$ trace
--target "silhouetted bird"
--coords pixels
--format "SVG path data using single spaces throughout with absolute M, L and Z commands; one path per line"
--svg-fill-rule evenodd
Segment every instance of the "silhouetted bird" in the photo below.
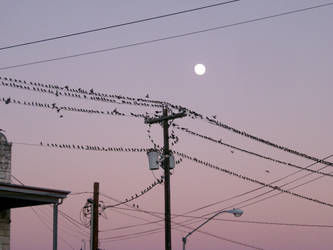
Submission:
M 234 151 L 232 150 L 229 152 L 234 153 Z
M 90 89 L 90 94 L 93 94 L 94 92 L 94 90 L 92 89 Z
M 149 94 L 146 94 L 145 98 L 149 98 Z
M 266 173 L 270 173 L 270 171 L 269 170 L 265 170 Z
M 6 99 L 5 104 L 9 104 L 11 102 L 11 98 L 7 98 L 9 99 Z
M 211 116 L 215 119 L 218 117 L 215 115 Z
M 60 115 L 60 118 L 63 118 L 63 115 Z

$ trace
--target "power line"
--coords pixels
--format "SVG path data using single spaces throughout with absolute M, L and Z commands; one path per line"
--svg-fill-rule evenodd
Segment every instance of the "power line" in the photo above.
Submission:
M 288 190 L 282 189 L 281 187 L 260 181 L 254 178 L 248 177 L 226 169 L 222 168 L 211 163 L 189 155 L 175 151 L 171 151 L 175 154 L 181 157 L 197 163 L 203 166 L 208 167 L 227 174 L 259 185 L 265 187 L 271 188 L 272 190 L 276 190 L 293 196 L 299 198 L 314 202 L 326 206 L 333 207 L 333 204 L 315 199 L 307 196 L 292 192 Z M 41 141 L 40 146 L 52 147 L 53 148 L 70 149 L 92 151 L 99 151 L 106 152 L 110 151 L 119 152 L 147 152 L 151 149 L 144 148 L 124 147 L 115 148 L 113 147 L 95 146 L 86 145 L 86 146 L 81 145 L 67 144 L 44 143 Z M 318 159 L 318 162 L 322 162 L 322 160 Z
M 166 14 L 147 18 L 137 20 L 118 24 L 103 27 L 94 29 L 91 29 L 83 31 L 52 37 L 42 39 L 33 41 L 16 44 L 3 47 L 0 47 L 0 50 L 4 50 L 12 48 L 20 47 L 39 43 L 55 40 L 86 34 L 115 28 L 126 26 L 134 24 L 141 23 L 154 20 L 173 16 L 188 13 L 219 6 L 228 4 L 231 3 L 238 2 L 241 0 L 232 0 L 230 1 L 222 2 L 195 8 Z
M 19 88 L 25 90 L 30 90 L 60 96 L 62 95 L 72 97 L 112 103 L 151 107 L 159 107 L 167 105 L 175 109 L 188 112 L 188 116 L 193 119 L 201 119 L 211 124 L 228 130 L 234 133 L 278 149 L 298 156 L 307 159 L 327 165 L 333 166 L 333 163 L 321 160 L 317 158 L 290 148 L 280 145 L 259 137 L 250 134 L 244 131 L 235 128 L 216 120 L 216 117 L 211 118 L 203 115 L 184 107 L 165 102 L 151 100 L 118 95 L 114 95 L 96 92 L 92 89 L 89 91 L 79 88 L 80 89 L 72 89 L 67 86 L 63 87 L 56 85 L 43 84 L 23 81 L 4 77 L 5 78 L 0 77 L 1 79 L 9 82 L 1 82 L 3 86 L 8 87 Z M 112 111 L 102 111 L 98 110 L 77 108 L 65 106 L 57 106 L 56 103 L 51 104 L 35 102 L 29 102 L 17 100 L 10 98 L 0 98 L 0 102 L 2 101 L 6 103 L 6 104 L 13 103 L 24 105 L 53 109 L 58 112 L 62 110 L 69 111 L 90 113 L 123 116 L 127 114 L 119 112 L 116 108 Z M 130 113 L 130 116 L 135 117 L 146 118 L 148 115 Z M 275 160 L 271 158 L 265 157 L 269 160 Z M 198 136 L 209 139 L 199 134 Z M 116 102 L 114 99 L 120 100 Z M 73 94 L 67 93 L 67 91 L 72 93 Z M 257 154 L 256 156 L 261 156 Z
M 115 207 L 126 204 L 133 201 L 134 200 L 139 198 L 150 191 L 151 190 L 156 186 L 163 183 L 163 177 L 160 178 L 162 179 L 158 179 L 158 180 L 153 182 L 152 184 L 148 186 L 143 190 L 139 193 L 137 193 L 126 199 L 122 201 L 112 205 L 104 206 L 104 208 L 103 209 Z M 138 209 L 138 204 L 137 207 Z
M 199 137 L 207 140 L 239 151 L 245 153 L 249 154 L 253 156 L 272 161 L 273 162 L 292 167 L 314 173 L 328 176 L 333 177 L 333 175 L 323 172 L 318 171 L 320 170 L 314 170 L 307 168 L 302 167 L 295 164 L 283 161 L 267 156 L 257 153 L 238 147 L 234 146 L 230 144 L 226 143 L 220 139 L 215 139 L 211 137 L 204 135 L 200 134 L 189 129 L 178 125 L 174 125 L 175 128 L 179 130 L 183 131 L 191 135 Z
M 197 209 L 195 209 L 183 214 L 183 215 L 197 211 L 210 206 L 214 205 L 234 199 L 245 195 L 259 190 L 265 187 L 263 186 L 258 188 L 257 188 L 238 195 L 229 198 L 222 201 L 216 202 L 202 207 Z M 231 208 L 232 207 L 237 207 L 242 204 L 272 192 L 275 190 L 270 190 L 268 191 L 242 201 L 223 208 L 204 215 L 202 216 L 208 216 L 222 210 Z M 278 194 L 267 197 L 264 198 L 242 206 L 241 208 L 256 204 L 260 202 L 281 194 L 282 194 L 282 192 L 278 193 Z M 274 183 L 286 178 L 297 173 L 301 171 L 302 170 L 299 170 L 279 179 L 272 182 L 269 184 L 274 184 Z M 319 179 L 319 177 L 318 177 L 314 179 L 306 182 L 290 189 L 287 190 L 291 190 L 308 183 L 316 180 Z M 285 185 L 289 185 L 289 184 L 312 174 L 310 173 L 297 179 Z M 191 219 L 189 220 L 184 221 L 181 223 L 187 223 L 196 219 Z M 331 155 L 324 158 L 322 159 L 327 159 L 333 156 L 333 155 Z M 310 166 L 318 163 L 314 163 L 309 165 Z M 326 166 L 321 169 L 328 167 Z M 323 177 L 321 175 L 320 178 Z M 283 184 L 281 187 L 284 186 Z
M 59 113 L 61 110 L 75 112 L 82 112 L 92 114 L 99 114 L 117 116 L 140 117 L 140 118 L 145 117 L 148 115 L 140 114 L 136 114 L 132 112 L 128 114 L 120 112 L 116 109 L 112 111 L 106 111 L 90 109 L 86 109 L 67 106 L 59 106 L 55 103 L 49 104 L 50 103 L 45 103 L 26 101 L 17 100 L 13 98 L 1 98 L 0 96 L 0 102 L 3 101 L 3 102 L 36 107 L 49 109 L 57 111 Z M 328 176 L 333 177 L 333 175 L 323 172 L 318 171 L 320 170 L 313 170 L 308 168 L 304 168 L 294 164 L 279 160 L 260 154 L 231 145 L 226 143 L 221 140 L 214 139 L 210 137 L 192 131 L 187 128 L 181 127 L 175 124 L 175 128 L 186 132 L 192 135 L 223 145 L 252 155 L 258 157 L 278 163 L 299 169 L 314 173 Z M 318 162 L 333 164 L 316 158 L 311 156 L 305 156 L 306 158 L 311 157 L 312 160 L 316 160 Z M 75 150 L 75 145 L 66 145 L 64 146 L 69 148 L 73 147 Z M 110 151 L 110 150 L 101 148 L 100 150 Z M 282 146 L 278 147 L 286 148 Z M 11 100 L 8 102 L 8 99 Z M 59 116 L 62 117 L 62 115 Z
M 8 69 L 21 67 L 38 64 L 62 60 L 84 56 L 90 55 L 112 51 L 132 47 L 155 43 L 168 40 L 184 37 L 195 35 L 211 31 L 219 30 L 223 29 L 251 23 L 279 17 L 298 13 L 308 11 L 319 8 L 326 7 L 333 5 L 333 2 L 329 3 L 323 4 L 300 9 L 293 10 L 280 13 L 248 20 L 238 22 L 230 24 L 219 26 L 214 27 L 186 33 L 149 40 L 122 45 L 110 48 L 91 51 L 81 53 L 73 54 L 72 55 L 47 59 L 20 64 L 12 65 L 10 66 L 0 67 L 0 70 L 4 70 Z
M 221 221 L 234 222 L 241 223 L 256 224 L 269 225 L 282 226 L 303 227 L 309 227 L 328 228 L 333 228 L 333 225 L 313 224 L 288 223 L 279 222 L 259 221 L 243 220 L 225 219 L 219 218 L 215 218 L 212 220 Z M 133 225 L 105 230 L 102 231 L 114 231 L 119 230 L 148 225 L 153 223 L 160 222 L 158 221 L 153 221 L 155 222 L 148 223 L 144 223 Z M 172 216 L 175 217 L 179 217 L 197 219 L 205 220 L 207 219 L 207 215 L 201 216 L 192 216 L 184 214 L 174 214 L 173 212 Z M 163 215 L 163 212 L 162 212 L 143 210 L 145 213 L 158 214 Z M 140 212 L 140 211 L 134 209 L 128 208 L 116 208 L 118 209 L 131 211 Z
M 277 196 L 282 194 L 281 191 L 280 193 L 274 194 L 267 197 L 265 197 L 261 199 L 245 205 L 245 206 L 242 207 L 247 207 L 258 203 L 266 200 Z M 293 190 L 297 188 L 305 185 L 315 181 L 322 178 L 324 176 L 320 176 L 315 178 L 300 184 L 288 189 L 289 190 Z M 283 185 L 288 185 L 298 180 L 306 177 L 311 174 L 307 174 L 293 181 Z M 265 193 L 261 195 L 263 195 L 267 194 L 271 192 L 271 190 L 266 192 Z M 333 173 L 333 171 L 329 172 L 332 173 Z M 326 165 L 325 167 L 322 168 L 326 168 Z
M 74 225 L 74 226 L 78 229 L 74 230 L 73 229 L 68 227 L 66 231 L 68 231 L 65 233 L 68 233 L 75 237 L 80 238 L 83 236 L 83 237 L 87 237 L 86 232 L 80 230 L 83 230 L 83 228 L 82 224 L 77 221 L 73 218 L 64 212 L 59 209 L 58 210 L 59 214 L 64 217 L 67 221 Z M 53 231 L 46 221 L 41 217 L 33 207 L 30 207 L 39 219 L 51 232 Z M 25 184 L 20 180 L 12 174 L 11 173 L 11 177 L 17 181 L 19 183 L 24 186 Z M 60 239 L 66 244 L 73 249 L 74 249 L 64 238 L 60 236 Z M 71 233 L 75 232 L 79 234 L 81 236 L 74 235 Z M 29 144 L 30 147 L 33 144 Z M 78 227 L 78 225 L 80 226 L 82 227 Z M 65 231 L 64 229 L 60 229 Z M 62 225 L 65 226 L 65 225 L 66 224 Z
M 50 227 L 41 217 L 35 210 L 32 206 L 31 208 L 33 212 L 34 212 L 37 217 L 44 225 L 49 231 L 53 232 L 52 228 L 50 228 Z M 75 248 L 68 243 L 64 238 L 59 236 L 62 241 L 68 246 L 72 249 L 74 250 Z
M 199 159 L 195 157 L 190 156 L 183 153 L 180 153 L 176 151 L 173 151 L 174 153 L 179 155 L 184 158 L 200 164 L 201 165 L 211 168 L 230 175 L 233 176 L 237 177 L 250 182 L 258 184 L 264 187 L 268 187 L 272 189 L 272 190 L 276 190 L 284 193 L 289 194 L 298 198 L 304 199 L 310 201 L 323 205 L 331 207 L 333 207 L 333 204 L 315 199 L 307 196 L 292 192 L 288 190 L 283 189 L 278 186 L 276 186 L 269 184 L 263 182 L 234 172 L 230 170 L 224 169 L 208 162 Z
M 203 206 L 196 209 L 191 210 L 185 213 L 186 214 L 192 213 L 206 208 L 232 200 L 236 198 L 238 198 L 254 192 L 255 192 L 264 188 L 264 186 L 262 186 L 257 188 L 256 188 L 242 193 L 228 198 L 223 200 L 208 204 L 208 205 Z M 288 178 L 302 171 L 303 170 L 298 170 L 296 171 L 291 173 L 283 177 L 277 179 L 269 183 L 271 185 L 272 185 L 283 180 Z M 312 174 L 313 173 L 309 173 L 309 174 L 303 176 L 293 181 L 294 182 L 298 180 L 302 179 Z M 333 156 L 333 154 L 321 159 L 323 160 L 327 159 Z M 316 162 L 309 165 L 305 167 L 308 168 L 318 163 Z M 267 193 L 266 191 L 266 193 L 259 195 L 261 196 Z M 258 197 L 256 196 L 252 198 L 254 199 Z M 234 204 L 234 206 L 240 205 L 238 204 Z M 328 167 L 326 166 L 321 169 Z M 268 191 L 271 192 L 272 190 Z M 319 176 L 322 177 L 324 176 Z
M 249 244 L 248 244 L 233 240 L 228 239 L 217 235 L 206 232 L 206 231 L 199 230 L 197 231 L 203 234 L 208 235 L 212 237 L 219 238 L 217 239 L 223 240 L 229 242 L 247 247 L 254 249 L 263 249 Z M 184 227 L 188 229 L 192 230 L 193 228 L 186 226 L 188 225 L 183 225 L 179 223 L 173 221 L 172 223 L 178 226 L 179 227 Z M 111 196 L 103 194 L 103 196 L 104 196 L 114 201 L 118 202 L 120 201 L 116 199 L 111 197 Z M 162 219 L 162 217 L 158 215 L 149 213 L 146 214 Z M 145 212 L 145 211 L 141 209 L 136 208 L 137 211 L 142 211 L 144 214 Z M 173 229 L 180 230 L 176 227 L 173 227 Z M 127 207 L 131 207 L 129 205 L 125 204 Z M 188 224 L 192 224 L 194 223 L 190 223 Z M 163 229 L 159 230 L 162 231 Z M 157 228 L 156 230 L 158 230 Z M 183 231 L 182 229 L 181 231 Z M 137 237 L 139 237 L 138 235 Z

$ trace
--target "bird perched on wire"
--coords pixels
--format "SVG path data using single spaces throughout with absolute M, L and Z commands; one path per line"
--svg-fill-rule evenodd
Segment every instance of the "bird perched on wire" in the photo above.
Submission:
M 11 98 L 7 98 L 5 101 L 5 104 L 9 104 L 11 102 Z

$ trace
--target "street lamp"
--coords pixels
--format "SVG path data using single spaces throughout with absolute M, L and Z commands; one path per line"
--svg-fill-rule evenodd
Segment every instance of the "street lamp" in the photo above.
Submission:
M 182 238 L 183 244 L 183 250 L 185 250 L 185 247 L 187 239 L 190 235 L 196 231 L 211 220 L 217 216 L 222 213 L 230 213 L 237 217 L 240 217 L 243 213 L 244 212 L 240 209 L 234 209 L 236 208 L 229 210 L 222 210 L 215 214 L 209 218 L 204 222 L 190 232 L 184 237 Z

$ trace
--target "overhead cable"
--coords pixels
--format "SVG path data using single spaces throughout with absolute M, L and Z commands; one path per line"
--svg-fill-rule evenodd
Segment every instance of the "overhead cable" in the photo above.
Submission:
M 0 70 L 4 70 L 8 69 L 15 68 L 44 63 L 62 60 L 84 56 L 113 51 L 121 49 L 155 43 L 173 39 L 195 35 L 211 31 L 219 30 L 232 27 L 251 23 L 265 20 L 279 17 L 298 13 L 313 10 L 318 8 L 327 7 L 333 5 L 333 2 L 329 2 L 331 3 L 322 4 L 300 9 L 292 10 L 276 14 L 266 16 L 247 20 L 225 25 L 218 26 L 210 28 L 194 31 L 176 35 L 163 37 L 155 39 L 138 42 L 118 46 L 110 48 L 103 49 L 74 54 L 71 55 L 35 61 L 3 67 L 0 67 Z
M 178 15 L 197 11 L 210 8 L 228 4 L 231 3 L 238 2 L 241 0 L 230 0 L 232 1 L 221 2 L 200 7 L 185 10 L 156 16 L 146 18 L 127 22 L 108 26 L 93 29 L 72 33 L 41 39 L 33 41 L 10 45 L 4 47 L 0 47 L 0 50 L 4 50 L 12 48 L 20 47 L 39 43 L 51 41 L 66 38 L 85 34 L 92 33 L 105 30 L 122 27 L 130 25 L 135 24 L 141 23 L 154 20 Z
M 322 160 L 318 158 L 281 145 L 279 145 L 270 141 L 248 133 L 221 122 L 217 120 L 215 116 L 211 117 L 203 115 L 184 107 L 166 102 L 157 101 L 146 98 L 136 98 L 119 95 L 114 95 L 96 92 L 92 88 L 90 91 L 79 88 L 80 89 L 74 89 L 67 86 L 61 87 L 57 85 L 43 84 L 34 82 L 30 82 L 4 77 L 0 77 L 1 82 L 0 86 L 18 88 L 25 90 L 30 90 L 50 94 L 57 96 L 66 96 L 110 103 L 133 105 L 151 107 L 162 107 L 166 105 L 176 110 L 186 111 L 189 117 L 193 119 L 200 119 L 211 124 L 228 130 L 234 133 L 278 149 L 298 156 L 307 159 L 327 165 L 333 166 L 333 163 Z M 60 112 L 62 108 L 67 111 L 84 112 L 99 114 L 107 114 L 125 116 L 125 113 L 119 113 L 116 108 L 112 112 L 108 111 L 102 111 L 87 109 L 82 109 L 70 107 L 60 107 L 48 104 L 30 102 L 26 103 L 20 103 L 19 101 L 16 103 L 20 104 L 36 106 L 47 108 L 52 108 Z M 10 97 L 4 98 L 3 96 L 2 101 L 7 104 L 11 103 L 13 101 Z M 147 116 L 143 114 L 140 114 L 136 117 L 146 118 Z M 132 112 L 130 116 L 136 116 Z
M 196 157 L 191 156 L 184 153 L 172 150 L 173 153 L 177 155 L 188 160 L 195 162 L 201 165 L 227 174 L 253 183 L 258 184 L 261 186 L 270 188 L 293 196 L 299 198 L 303 199 L 323 205 L 333 207 L 333 204 L 303 195 L 296 193 L 283 189 L 276 185 L 268 184 L 250 177 L 248 177 L 230 170 L 223 168 L 206 161 L 204 161 Z M 147 152 L 152 149 L 146 148 L 124 147 L 97 146 L 95 145 L 87 145 L 69 144 L 49 143 L 41 142 L 39 146 L 53 147 L 51 148 L 68 149 L 80 150 L 91 151 L 99 151 L 106 152 L 110 151 L 121 152 Z

